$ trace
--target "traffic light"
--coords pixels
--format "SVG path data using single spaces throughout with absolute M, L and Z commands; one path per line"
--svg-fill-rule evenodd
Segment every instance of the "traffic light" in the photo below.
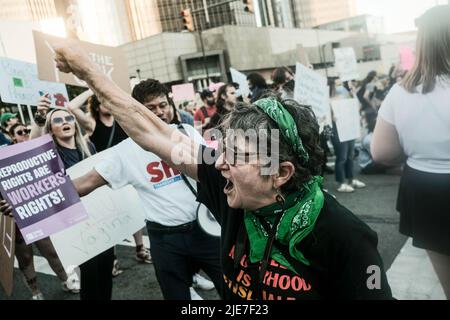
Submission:
M 183 30 L 189 31 L 190 32 L 194 31 L 194 26 L 192 17 L 190 9 L 185 9 L 183 10 L 182 10 L 181 14 L 183 25 Z
M 245 4 L 244 9 L 244 11 L 251 13 L 255 12 L 254 11 L 253 0 L 243 0 L 244 6 Z

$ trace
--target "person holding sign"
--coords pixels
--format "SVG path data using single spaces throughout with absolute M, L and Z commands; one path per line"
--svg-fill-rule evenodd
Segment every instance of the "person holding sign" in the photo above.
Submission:
M 43 300 L 44 297 L 38 286 L 37 281 L 36 272 L 34 266 L 34 256 L 32 244 L 27 245 L 20 231 L 16 224 L 15 255 L 19 264 L 19 268 L 23 273 L 27 287 L 29 288 L 32 294 L 32 300 Z M 79 293 L 80 289 L 80 285 L 78 280 L 72 273 L 69 278 L 61 262 L 49 237 L 39 240 L 34 243 L 43 257 L 47 260 L 51 268 L 61 281 L 63 290 L 72 293 Z M 29 135 L 30 131 L 21 123 L 14 123 L 10 129 L 10 135 L 13 140 L 13 144 L 24 142 L 29 140 L 30 136 Z
M 51 135 L 57 147 L 57 151 L 63 162 L 65 169 L 71 168 L 70 167 L 97 152 L 93 144 L 85 140 L 81 133 L 81 129 L 74 116 L 67 109 L 57 108 L 47 112 L 48 108 L 41 106 L 40 110 L 39 117 L 35 119 L 38 126 L 42 126 L 45 133 Z M 111 248 L 86 262 L 80 265 L 81 277 L 81 285 L 80 296 L 81 300 L 110 300 L 112 293 L 112 272 L 114 256 L 114 250 Z M 41 119 L 45 119 L 44 124 Z M 42 113 L 46 114 L 44 118 Z
M 447 298 L 450 299 L 450 125 L 450 5 L 440 5 L 430 9 L 416 20 L 418 31 L 416 55 L 417 58 L 411 70 L 400 83 L 394 85 L 381 106 L 373 137 L 371 148 L 374 161 L 387 165 L 405 164 L 398 192 L 397 209 L 400 214 L 400 233 L 413 238 L 413 246 L 426 249 Z
M 333 121 L 333 135 L 330 137 L 334 148 L 336 158 L 335 163 L 335 175 L 336 181 L 339 185 L 337 191 L 347 193 L 355 191 L 355 188 L 364 188 L 366 185 L 362 182 L 354 178 L 354 168 L 355 140 L 341 141 L 338 132 L 336 121 Z M 349 92 L 341 85 L 337 87 L 335 78 L 329 78 L 328 83 L 330 90 L 330 96 L 331 100 L 346 99 L 351 97 Z
M 172 167 L 198 181 L 198 199 L 208 207 L 222 226 L 221 250 L 224 287 L 223 298 L 229 299 L 392 299 L 391 291 L 376 247 L 377 239 L 376 233 L 341 205 L 331 196 L 322 190 L 320 172 L 323 157 L 319 144 L 319 127 L 310 108 L 291 100 L 282 101 L 272 96 L 258 100 L 254 105 L 240 104 L 224 120 L 223 129 L 226 134 L 218 159 L 214 150 L 201 145 L 161 120 L 139 102 L 130 97 L 99 72 L 98 68 L 82 50 L 66 41 L 62 46 L 56 49 L 58 67 L 64 72 L 72 72 L 80 78 L 86 80 L 99 98 L 111 111 L 127 133 L 141 147 L 156 154 Z M 245 131 L 263 129 L 260 141 L 265 142 L 259 149 L 257 139 L 250 141 L 245 137 Z M 259 150 L 274 151 L 273 158 L 268 162 L 267 154 L 259 154 Z M 262 148 L 270 144 L 272 149 Z

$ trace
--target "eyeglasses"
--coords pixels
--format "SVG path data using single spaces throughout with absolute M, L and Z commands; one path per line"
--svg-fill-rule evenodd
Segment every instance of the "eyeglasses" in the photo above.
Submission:
M 15 132 L 15 134 L 21 136 L 29 134 L 32 131 L 28 129 L 22 129 L 24 130 L 19 130 Z
M 61 124 L 67 123 L 71 124 L 75 123 L 75 117 L 73 115 L 69 115 L 64 117 L 56 117 L 52 119 L 52 124 L 57 125 L 63 125 Z

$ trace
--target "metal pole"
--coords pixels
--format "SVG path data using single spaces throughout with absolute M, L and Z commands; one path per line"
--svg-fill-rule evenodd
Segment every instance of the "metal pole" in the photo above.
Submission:
M 19 105 L 18 103 L 17 105 L 19 112 L 21 120 L 21 121 L 24 125 L 25 121 L 21 107 L 20 103 Z
M 206 0 L 203 0 L 204 11 L 205 15 L 206 23 L 208 26 L 210 22 L 209 17 L 208 9 L 207 5 Z
M 205 69 L 206 75 L 207 84 L 209 85 L 209 74 L 207 65 L 206 61 L 206 57 L 205 52 L 203 40 L 202 35 L 202 31 L 200 26 L 199 31 L 199 35 L 201 47 L 203 60 L 203 64 Z
M 34 119 L 32 112 L 31 107 L 30 105 L 27 105 L 27 109 L 31 123 L 32 124 L 34 125 L 35 122 Z

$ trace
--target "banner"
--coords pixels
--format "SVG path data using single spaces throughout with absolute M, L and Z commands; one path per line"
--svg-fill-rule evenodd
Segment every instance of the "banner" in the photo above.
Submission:
M 355 53 L 353 48 L 349 47 L 347 48 L 343 48 L 333 49 L 335 58 L 335 68 L 338 73 L 341 80 L 344 81 L 356 80 L 359 79 L 358 67 Z
M 40 96 L 48 93 L 48 95 L 53 107 L 65 107 L 69 100 L 67 90 L 64 84 L 38 80 L 38 76 L 37 65 L 16 60 L 4 58 L 0 58 L 0 95 L 3 102 L 8 103 L 28 105 L 37 105 Z
M 26 243 L 29 244 L 49 236 L 81 221 L 87 219 L 87 214 L 71 181 L 64 173 L 64 168 L 56 150 L 55 145 L 50 135 L 46 135 L 36 139 L 6 147 L 0 149 L 0 190 L 3 197 L 13 208 L 13 213 L 15 221 L 23 236 Z
M 239 90 L 237 90 L 237 96 L 248 97 L 249 93 L 250 95 L 250 91 L 249 89 L 246 75 L 240 72 L 233 68 L 230 68 L 231 78 L 232 76 L 232 81 L 238 84 L 239 86 Z
M 13 286 L 14 255 L 15 249 L 15 226 L 14 222 L 12 218 L 0 215 L 0 282 L 5 291 L 6 295 L 11 297 Z
M 59 233 L 55 234 L 51 237 L 53 244 L 64 267 L 74 266 L 79 265 L 104 251 L 121 242 L 145 226 L 142 204 L 140 199 L 136 191 L 131 185 L 118 190 L 114 190 L 104 185 L 81 199 L 82 202 L 89 214 L 89 218 L 81 223 L 73 226 Z M 67 170 L 67 172 L 73 180 L 89 172 L 102 157 L 106 155 L 109 150 L 107 150 L 86 159 Z
M 355 139 L 360 138 L 361 134 L 360 124 L 359 103 L 358 99 L 341 99 L 339 100 L 332 100 L 331 104 L 334 116 L 338 134 L 340 142 L 350 141 Z
M 128 70 L 126 59 L 121 48 L 111 47 L 93 44 L 88 42 L 78 41 L 80 47 L 84 49 L 89 55 L 91 59 L 101 67 L 102 71 L 122 89 L 127 93 L 131 93 Z M 85 82 L 78 79 L 75 75 L 63 73 L 56 68 L 56 64 L 54 60 L 55 56 L 53 46 L 64 39 L 45 34 L 37 31 L 33 31 L 33 35 L 35 43 L 39 79 L 55 82 L 61 82 L 67 84 L 78 86 L 86 86 Z
M 300 103 L 311 106 L 314 112 L 321 129 L 326 125 L 331 125 L 332 123 L 331 119 L 329 95 L 329 89 L 327 85 L 327 79 L 314 71 L 298 63 L 296 65 L 294 99 Z
M 172 86 L 172 88 L 173 100 L 177 102 L 186 101 L 194 101 L 195 99 L 195 92 L 194 87 L 192 83 L 188 83 L 186 84 L 176 85 Z

